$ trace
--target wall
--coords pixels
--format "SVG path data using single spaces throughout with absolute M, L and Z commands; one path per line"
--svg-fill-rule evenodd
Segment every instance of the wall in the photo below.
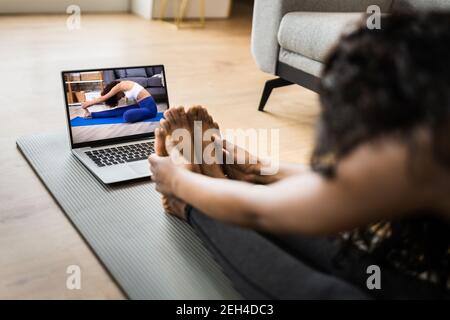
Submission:
M 156 19 L 160 17 L 160 7 L 163 0 L 131 0 L 131 11 L 136 14 L 144 18 L 149 19 L 153 18 Z M 232 0 L 205 0 L 205 16 L 209 18 L 225 18 L 229 16 Z M 199 17 L 199 0 L 190 0 L 186 13 L 186 17 L 190 18 Z M 165 16 L 172 19 L 174 10 L 173 3 L 176 1 L 170 0 L 168 2 Z
M 130 8 L 132 13 L 133 13 L 146 19 L 150 19 L 152 18 L 153 6 L 153 0 L 131 0 Z
M 211 18 L 225 18 L 229 16 L 229 12 L 231 7 L 231 0 L 205 0 L 205 12 L 206 17 Z M 187 7 L 186 17 L 190 18 L 194 17 L 198 17 L 199 11 L 199 0 L 190 0 L 188 8 Z M 160 14 L 160 10 L 161 0 L 153 0 L 154 3 L 153 8 L 153 18 L 159 18 Z M 173 5 L 174 1 L 168 1 L 166 17 L 173 17 Z
M 80 6 L 82 12 L 125 12 L 129 11 L 129 0 L 0 0 L 0 13 L 65 13 L 66 9 L 69 5 L 76 4 Z
M 160 10 L 161 0 L 0 0 L 0 14 L 5 13 L 65 13 L 68 6 L 74 4 L 79 5 L 82 13 L 95 12 L 126 12 L 130 11 L 146 19 L 159 18 Z M 231 6 L 231 0 L 205 0 L 205 7 L 206 17 L 211 18 L 224 18 L 228 17 Z M 199 0 L 190 0 L 186 15 L 187 18 L 198 17 L 199 11 Z M 166 12 L 166 17 L 173 17 L 173 6 L 174 0 L 169 0 Z

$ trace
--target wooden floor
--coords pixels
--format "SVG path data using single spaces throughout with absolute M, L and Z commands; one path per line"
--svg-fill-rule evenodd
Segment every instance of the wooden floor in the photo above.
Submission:
M 81 30 L 67 31 L 64 15 L 21 16 L 0 16 L 0 149 L 0 298 L 120 298 L 124 296 L 66 218 L 15 147 L 16 137 L 42 132 L 64 131 L 66 124 L 60 70 L 133 65 L 166 64 L 170 105 L 205 104 L 223 128 L 280 128 L 282 160 L 305 162 L 311 149 L 314 125 L 317 119 L 318 109 L 317 95 L 295 86 L 278 89 L 270 99 L 265 114 L 256 111 L 264 81 L 272 77 L 259 71 L 251 57 L 250 48 L 251 12 L 236 4 L 232 19 L 208 21 L 206 29 L 176 30 L 158 22 L 150 22 L 131 15 L 83 15 L 81 22 Z M 82 290 L 66 290 L 66 268 L 74 263 L 82 267 Z

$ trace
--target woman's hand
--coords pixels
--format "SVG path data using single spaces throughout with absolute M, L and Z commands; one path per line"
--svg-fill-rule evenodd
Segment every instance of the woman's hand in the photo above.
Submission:
M 90 107 L 92 104 L 88 101 L 86 101 L 82 103 L 81 106 L 82 109 L 86 109 Z
M 156 183 L 156 190 L 164 195 L 169 196 L 174 196 L 174 190 L 175 182 L 179 175 L 185 170 L 182 166 L 178 165 L 174 162 L 170 156 L 163 157 L 153 154 L 149 156 L 148 160 L 150 164 L 152 175 L 151 179 Z
M 220 136 L 215 135 L 213 137 L 214 142 L 221 144 L 223 149 L 224 161 L 223 168 L 225 172 L 230 179 L 242 181 L 257 184 L 269 184 L 278 181 L 277 177 L 273 175 L 262 175 L 261 171 L 267 163 L 253 155 L 246 150 L 235 145 L 227 140 L 221 140 Z

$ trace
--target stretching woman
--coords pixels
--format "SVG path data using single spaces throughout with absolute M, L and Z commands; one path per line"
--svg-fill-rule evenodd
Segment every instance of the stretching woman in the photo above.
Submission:
M 318 135 L 310 169 L 288 165 L 281 166 L 277 176 L 260 176 L 261 165 L 216 165 L 221 174 L 205 177 L 202 166 L 176 165 L 163 147 L 173 144 L 171 133 L 178 128 L 192 129 L 192 121 L 201 120 L 205 129 L 218 127 L 204 109 L 196 107 L 186 113 L 181 107 L 168 111 L 157 133 L 157 154 L 149 158 L 157 188 L 164 196 L 164 204 L 168 212 L 188 221 L 195 229 L 243 296 L 253 298 L 449 298 L 450 275 L 450 64 L 444 62 L 450 55 L 450 14 L 425 13 L 417 16 L 405 15 L 383 17 L 381 30 L 369 30 L 364 27 L 345 37 L 327 60 L 320 86 L 321 111 Z M 380 281 L 371 282 L 370 275 L 378 268 Z M 229 154 L 235 147 L 225 142 L 224 152 Z
M 155 101 L 148 91 L 136 82 L 130 81 L 114 81 L 108 84 L 101 93 L 101 96 L 93 100 L 84 102 L 81 107 L 85 110 L 84 118 L 106 118 L 123 116 L 124 121 L 132 123 L 154 118 L 157 113 L 157 106 Z M 87 109 L 94 104 L 106 103 L 110 108 L 117 107 L 118 102 L 124 97 L 126 97 L 136 102 L 135 104 L 120 107 L 109 110 L 97 112 L 91 112 Z

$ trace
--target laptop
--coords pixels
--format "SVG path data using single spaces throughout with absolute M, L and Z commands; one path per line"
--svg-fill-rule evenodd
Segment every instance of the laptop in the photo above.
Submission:
M 151 175 L 149 164 L 147 160 L 148 156 L 154 152 L 154 133 L 165 110 L 169 108 L 168 96 L 164 65 L 151 65 L 134 67 L 61 71 L 65 99 L 67 119 L 71 150 L 74 156 L 96 177 L 105 184 L 110 184 L 147 177 Z M 120 81 L 128 81 L 128 85 L 133 86 L 134 92 L 139 92 L 137 101 L 124 93 L 116 95 L 114 99 L 100 102 L 103 93 Z M 141 87 L 150 93 L 156 105 L 157 112 L 139 113 L 140 117 L 135 117 L 130 121 L 130 117 L 124 116 L 128 110 L 138 110 L 143 104 L 139 104 L 142 94 Z M 82 106 L 85 101 L 94 101 L 98 103 L 88 107 L 86 113 Z M 153 107 L 148 110 L 155 110 L 152 102 Z M 139 85 L 134 86 L 133 82 Z

